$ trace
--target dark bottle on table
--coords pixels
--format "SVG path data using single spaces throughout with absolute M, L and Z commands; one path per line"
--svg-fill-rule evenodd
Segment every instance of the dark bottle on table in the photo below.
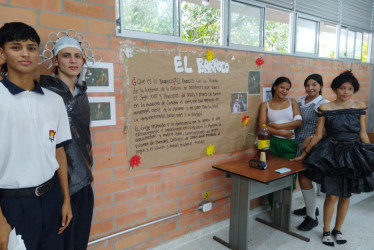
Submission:
M 262 127 L 258 133 L 258 159 L 260 159 L 261 153 L 262 152 L 264 152 L 267 159 L 269 157 L 270 153 L 270 134 L 268 130 L 267 129 L 266 124 L 262 124 Z M 265 161 L 266 163 L 266 158 Z

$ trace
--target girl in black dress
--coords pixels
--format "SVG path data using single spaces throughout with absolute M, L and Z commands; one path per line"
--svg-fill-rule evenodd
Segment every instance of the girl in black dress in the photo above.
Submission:
M 366 107 L 363 102 L 351 100 L 353 95 L 359 90 L 359 85 L 358 81 L 350 71 L 345 71 L 333 80 L 331 87 L 336 95 L 336 100 L 320 106 L 318 123 L 316 131 L 310 143 L 296 160 L 304 159 L 304 165 L 306 168 L 305 175 L 309 178 L 317 183 L 321 184 L 321 191 L 326 193 L 324 205 L 324 229 L 322 241 L 324 245 L 334 246 L 334 242 L 331 237 L 330 232 L 330 224 L 335 207 L 336 202 L 338 201 L 337 211 L 335 225 L 331 233 L 335 238 L 337 244 L 343 244 L 348 241 L 344 238 L 341 230 L 349 205 L 350 197 L 352 193 L 370 192 L 374 190 L 374 180 L 372 174 L 374 171 L 374 144 L 369 144 L 369 139 L 366 132 Z

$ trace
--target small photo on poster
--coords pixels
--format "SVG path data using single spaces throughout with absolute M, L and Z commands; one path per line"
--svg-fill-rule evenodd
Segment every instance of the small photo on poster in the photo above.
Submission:
M 231 94 L 231 113 L 242 113 L 247 111 L 248 96 L 246 92 L 236 92 Z
M 260 82 L 261 80 L 260 71 L 248 71 L 248 94 L 260 94 Z
M 266 102 L 272 99 L 271 87 L 264 87 L 263 90 L 263 102 Z

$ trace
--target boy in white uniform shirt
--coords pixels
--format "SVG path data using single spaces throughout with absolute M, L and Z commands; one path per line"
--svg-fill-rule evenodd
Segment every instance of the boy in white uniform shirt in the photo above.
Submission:
M 64 103 L 60 96 L 40 86 L 33 78 L 39 59 L 39 50 L 40 38 L 33 28 L 23 23 L 16 22 L 4 24 L 0 31 L 0 56 L 5 62 L 1 67 L 1 72 L 4 77 L 0 83 L 0 235 L 0 250 L 7 249 L 9 232 L 15 227 L 17 234 L 21 234 L 27 250 L 47 250 L 58 249 L 58 236 L 69 224 L 72 216 L 68 186 L 66 156 L 63 146 L 70 142 L 71 137 L 68 119 Z

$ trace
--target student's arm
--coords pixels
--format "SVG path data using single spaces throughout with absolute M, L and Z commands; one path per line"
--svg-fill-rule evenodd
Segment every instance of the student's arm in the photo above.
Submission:
M 287 138 L 292 138 L 293 134 L 291 131 L 286 130 L 282 130 L 276 129 L 270 126 L 267 123 L 267 106 L 266 102 L 264 103 L 262 103 L 260 107 L 258 123 L 259 131 L 262 127 L 262 124 L 267 124 L 267 129 L 271 135 L 278 135 Z
M 364 143 L 370 143 L 366 130 L 366 114 L 360 116 L 360 133 L 359 131 L 360 140 Z M 366 108 L 365 104 L 363 102 L 359 102 L 358 104 L 358 108 Z
M 296 116 L 300 116 L 300 119 L 295 120 L 287 123 L 277 124 L 273 123 L 267 125 L 275 129 L 280 129 L 291 130 L 300 127 L 302 124 L 301 115 L 299 107 L 295 99 L 292 98 L 291 100 L 292 102 L 292 106 L 294 117 Z
M 290 161 L 297 160 L 301 160 L 305 158 L 306 156 L 315 145 L 323 138 L 324 134 L 325 117 L 323 116 L 322 116 L 318 118 L 318 122 L 317 127 L 315 133 L 311 139 L 309 143 L 303 150 L 301 155 L 300 156 L 293 159 Z
M 7 250 L 8 244 L 9 235 L 11 231 L 11 228 L 2 212 L 1 207 L 0 205 L 0 250 Z
M 72 212 L 71 208 L 69 191 L 68 186 L 68 177 L 67 164 L 67 160 L 64 148 L 63 146 L 56 148 L 56 158 L 59 164 L 59 168 L 57 171 L 60 183 L 60 185 L 63 197 L 62 213 L 61 226 L 59 229 L 59 234 L 63 232 L 69 224 L 72 217 Z

